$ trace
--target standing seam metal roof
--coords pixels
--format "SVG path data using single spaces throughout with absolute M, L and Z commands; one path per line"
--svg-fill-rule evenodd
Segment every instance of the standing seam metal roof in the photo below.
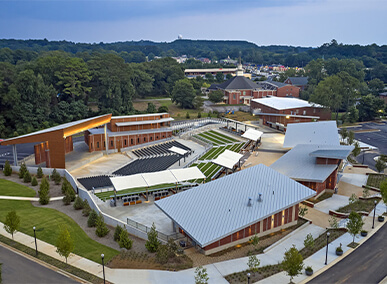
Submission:
M 194 240 L 202 247 L 212 243 L 268 217 L 315 195 L 314 191 L 264 165 L 260 164 L 202 185 L 155 202 L 155 204 Z M 252 198 L 252 206 L 247 206 L 248 198 Z M 260 192 L 262 195 L 262 202 L 257 201 Z

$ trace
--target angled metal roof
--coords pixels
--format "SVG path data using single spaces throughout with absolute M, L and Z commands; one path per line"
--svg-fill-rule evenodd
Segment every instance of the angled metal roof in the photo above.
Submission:
M 312 157 L 328 158 L 335 159 L 346 159 L 353 149 L 354 148 L 353 145 L 351 150 L 350 148 L 344 149 L 321 149 L 311 152 L 309 155 Z
M 117 127 L 125 126 L 140 125 L 153 124 L 166 122 L 173 121 L 174 119 L 170 117 L 169 118 L 165 118 L 153 120 L 145 120 L 137 121 L 121 122 L 117 122 L 115 123 Z
M 276 86 L 278 88 L 280 88 L 288 85 L 289 86 L 291 85 L 284 83 L 271 80 L 266 80 L 268 81 L 264 81 L 261 83 L 266 83 Z
M 269 97 L 254 99 L 251 101 L 279 110 L 292 109 L 297 108 L 310 107 L 314 107 L 323 108 L 323 106 L 314 103 L 310 103 L 307 101 L 296 98 L 288 97 L 279 97 L 271 96 Z
M 214 88 L 226 90 L 249 90 L 260 89 L 261 87 L 257 84 L 251 80 L 243 76 L 236 76 L 232 78 L 231 78 L 225 82 L 217 85 L 212 86 L 209 88 Z
M 225 167 L 229 169 L 232 169 L 236 163 L 240 162 L 239 161 L 243 156 L 243 155 L 227 149 L 215 159 L 212 162 L 212 163 Z
M 188 190 L 155 202 L 157 206 L 202 247 L 212 243 L 259 221 L 283 210 L 315 195 L 314 191 L 298 183 L 264 165 L 260 164 Z M 247 206 L 249 197 L 252 198 L 252 206 Z M 259 193 L 262 193 L 262 201 L 258 202 Z
M 322 121 L 318 122 L 296 123 L 291 123 L 287 124 L 287 128 L 284 141 L 283 148 L 291 148 L 299 144 L 319 144 L 336 145 L 340 145 L 340 141 L 337 126 L 335 121 Z
M 299 144 L 292 149 L 269 167 L 295 180 L 301 181 L 324 182 L 337 167 L 337 165 L 328 165 L 316 164 L 316 156 L 311 156 L 310 154 L 318 150 L 328 150 L 332 153 L 336 151 L 340 152 L 342 154 L 347 150 L 347 157 L 352 150 L 354 146 L 328 145 L 306 144 Z
M 121 116 L 112 116 L 111 119 L 115 119 L 132 118 L 136 118 L 145 117 L 156 116 L 168 114 L 169 113 L 166 112 L 162 113 L 158 113 L 142 114 L 131 115 Z
M 294 85 L 307 85 L 308 83 L 308 77 L 288 77 L 287 80 L 290 80 L 293 86 Z
M 263 132 L 250 128 L 241 136 L 244 138 L 255 141 L 259 140 L 263 134 Z

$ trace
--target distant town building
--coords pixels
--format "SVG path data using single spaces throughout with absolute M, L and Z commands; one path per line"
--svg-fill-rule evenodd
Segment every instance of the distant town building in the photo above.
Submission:
M 379 93 L 379 98 L 382 99 L 387 105 L 387 92 L 381 92 L 383 93 Z
M 284 82 L 284 83 L 299 87 L 302 92 L 306 87 L 308 83 L 308 77 L 288 77 Z
M 226 64 L 235 65 L 239 62 L 236 60 L 230 59 L 229 55 L 226 59 L 221 59 L 219 62 L 222 64 Z
M 287 124 L 291 123 L 310 122 L 320 120 L 331 120 L 331 113 L 329 109 L 317 104 L 311 103 L 297 98 L 285 97 L 277 97 L 273 96 L 271 97 L 252 99 L 250 108 L 252 113 L 259 116 L 262 124 L 281 130 L 286 130 Z
M 204 77 L 206 75 L 205 74 L 209 73 L 215 76 L 217 73 L 221 73 L 225 75 L 230 74 L 235 74 L 237 69 L 238 68 L 207 68 L 205 69 L 185 69 L 184 72 L 186 77 L 190 78 L 194 78 L 198 76 Z

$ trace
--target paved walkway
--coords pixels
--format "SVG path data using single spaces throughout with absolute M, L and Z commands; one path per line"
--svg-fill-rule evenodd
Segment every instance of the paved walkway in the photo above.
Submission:
M 10 196 L 0 196 L 0 199 L 14 200 L 29 201 L 39 201 L 39 198 L 35 197 L 28 197 Z M 50 201 L 62 200 L 63 198 L 63 196 L 58 196 L 60 197 L 52 197 L 51 196 Z

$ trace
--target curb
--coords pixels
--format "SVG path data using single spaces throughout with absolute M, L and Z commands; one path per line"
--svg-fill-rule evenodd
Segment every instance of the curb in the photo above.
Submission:
M 60 269 L 52 265 L 32 256 L 16 249 L 4 243 L 0 242 L 0 246 L 1 246 L 21 256 L 41 265 L 42 266 L 61 274 L 80 283 L 84 283 L 88 284 L 91 283 L 81 278 L 66 271 Z
M 299 284 L 303 284 L 307 283 L 321 274 L 342 260 L 354 251 L 357 249 L 350 248 L 340 257 L 338 257 L 327 265 L 316 272 L 311 276 L 307 278 L 300 282 L 299 283 Z M 358 245 L 356 248 L 360 247 L 362 244 L 370 238 L 384 226 L 387 222 L 387 220 L 385 220 L 381 225 L 377 227 L 365 237 L 361 240 L 360 240 Z M 383 279 L 387 281 L 387 278 Z

